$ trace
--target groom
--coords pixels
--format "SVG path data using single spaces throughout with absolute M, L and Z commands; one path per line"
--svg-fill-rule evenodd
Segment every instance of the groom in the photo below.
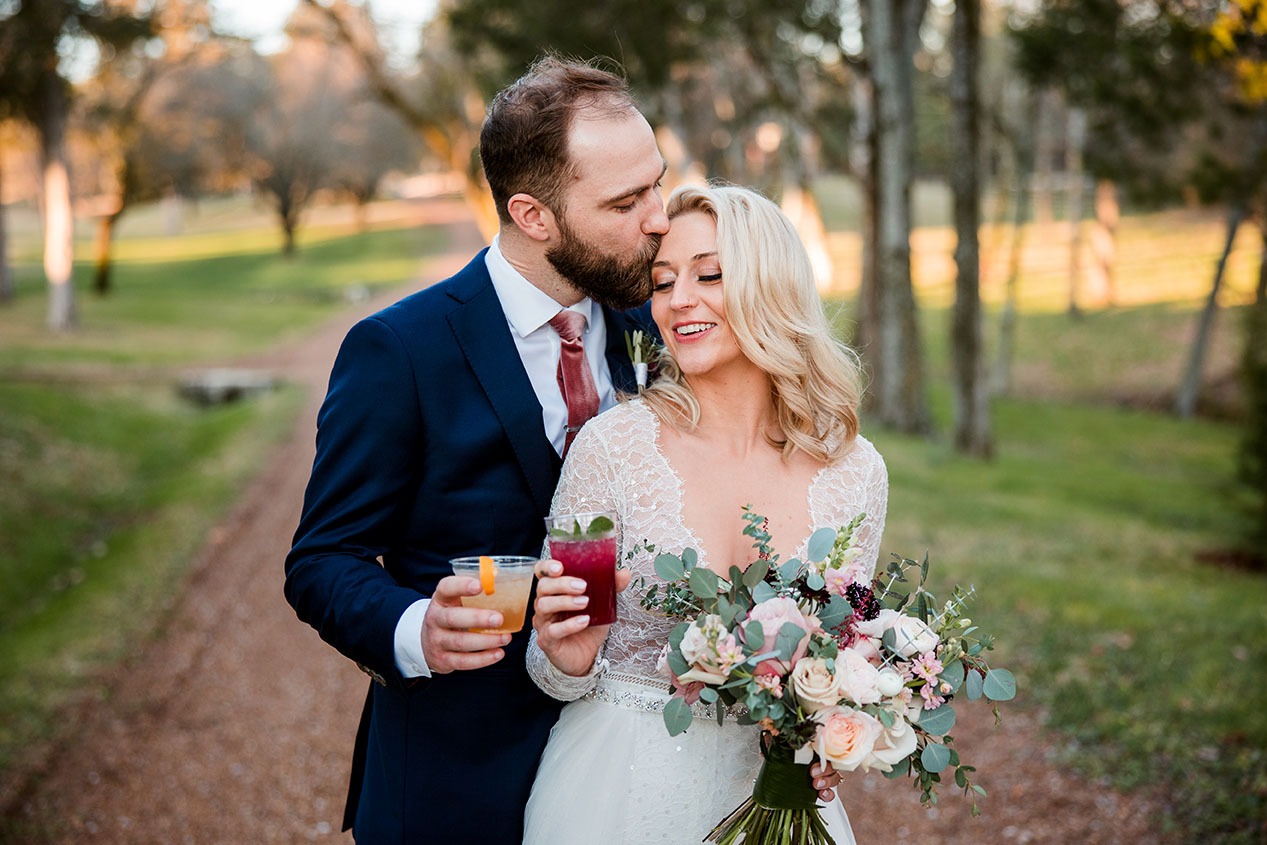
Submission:
M 624 334 L 650 325 L 649 315 L 621 313 L 645 302 L 650 291 L 649 265 L 668 226 L 658 188 L 666 166 L 648 124 L 637 110 L 622 78 L 587 66 L 545 58 L 493 99 L 481 134 L 480 156 L 500 217 L 500 234 L 457 275 L 397 303 L 353 327 L 339 352 L 318 422 L 316 458 L 286 570 L 285 595 L 299 617 L 373 678 L 356 740 L 345 824 L 360 842 L 513 843 L 521 841 L 523 808 L 559 704 L 538 691 L 523 669 L 529 626 L 515 636 L 467 633 L 469 628 L 500 625 L 499 613 L 461 607 L 461 597 L 479 592 L 477 580 L 451 576 L 450 558 L 481 554 L 539 555 L 562 455 L 583 420 L 614 404 L 615 391 L 635 389 Z

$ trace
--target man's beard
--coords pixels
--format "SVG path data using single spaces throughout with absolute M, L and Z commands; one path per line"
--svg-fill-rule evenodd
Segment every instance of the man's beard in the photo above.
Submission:
M 651 290 L 650 266 L 659 248 L 660 234 L 651 233 L 641 248 L 631 256 L 625 257 L 609 254 L 582 239 L 567 225 L 563 213 L 555 216 L 559 226 L 560 239 L 558 244 L 547 251 L 546 257 L 555 269 L 579 291 L 599 303 L 615 310 L 625 310 L 642 305 L 650 298 Z

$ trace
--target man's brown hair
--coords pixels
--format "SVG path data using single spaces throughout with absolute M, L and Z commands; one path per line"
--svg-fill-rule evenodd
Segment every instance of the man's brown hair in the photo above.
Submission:
M 521 192 L 535 197 L 558 215 L 563 215 L 566 184 L 577 175 L 568 153 L 569 132 L 575 116 L 579 110 L 594 108 L 617 115 L 636 108 L 624 77 L 588 64 L 548 55 L 536 60 L 524 75 L 492 98 L 481 132 L 479 150 L 483 168 L 502 222 L 511 223 L 507 202 L 510 197 Z

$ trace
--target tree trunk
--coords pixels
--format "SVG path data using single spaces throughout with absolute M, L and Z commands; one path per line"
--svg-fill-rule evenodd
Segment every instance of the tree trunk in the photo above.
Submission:
M 111 289 L 112 267 L 112 244 L 117 221 L 122 215 L 122 208 L 112 213 L 101 216 L 98 220 L 96 243 L 95 250 L 96 256 L 93 287 L 96 293 L 103 296 L 109 293 Z
M 1239 468 L 1241 477 L 1257 494 L 1256 520 L 1251 540 L 1259 544 L 1259 548 L 1267 547 L 1267 219 L 1262 224 L 1262 251 L 1255 299 L 1248 312 L 1242 372 L 1245 387 L 1246 421 L 1240 452 Z
M 1010 393 L 1012 356 L 1014 350 L 1019 297 L 1019 283 L 1029 196 L 1028 185 L 1033 169 L 1033 149 L 1024 140 L 1017 138 L 1014 142 L 1012 157 L 1014 172 L 1015 193 L 1012 214 L 1011 243 L 1005 287 L 1005 297 L 1000 320 L 999 340 L 993 383 L 994 392 L 1000 396 Z M 1029 110 L 1032 117 L 1037 108 L 1037 101 L 1033 100 Z
M 6 229 L 6 219 L 3 201 L 3 174 L 2 161 L 0 161 L 0 304 L 7 304 L 13 301 L 15 296 L 14 283 L 8 260 Z
M 284 239 L 282 253 L 285 258 L 289 259 L 293 259 L 296 253 L 295 221 L 288 215 L 282 214 L 281 219 Z
M 1186 420 L 1195 414 L 1205 354 L 1217 307 L 1217 298 L 1224 275 L 1225 266 L 1233 245 L 1237 231 L 1246 213 L 1244 201 L 1236 202 L 1229 212 L 1225 245 L 1216 267 L 1210 292 L 1199 320 L 1197 333 L 1190 351 L 1189 360 L 1176 398 L 1175 413 Z
M 877 196 L 878 203 L 877 228 L 878 249 L 876 258 L 879 334 L 876 353 L 881 360 L 876 381 L 875 414 L 881 423 L 908 433 L 928 433 L 932 427 L 924 389 L 922 353 L 911 274 L 909 234 L 911 225 L 910 188 L 912 180 L 914 132 L 913 52 L 924 0 L 877 0 L 871 3 L 868 28 L 875 95 L 878 163 Z
M 1083 148 L 1085 140 L 1086 117 L 1083 109 L 1074 107 L 1069 109 L 1067 126 L 1066 169 L 1070 250 L 1068 276 L 1068 314 L 1072 317 L 1081 317 L 1081 310 L 1079 304 L 1080 268 L 1080 257 L 1082 245 L 1082 226 L 1084 183 L 1083 164 Z
M 876 347 L 878 332 L 878 287 L 876 275 L 876 256 L 878 248 L 876 221 L 878 213 L 876 135 L 873 115 L 874 93 L 869 79 L 860 76 L 854 81 L 853 92 L 856 121 L 852 135 L 855 141 L 851 148 L 851 166 L 858 177 L 863 203 L 860 225 L 861 249 L 861 271 L 856 323 L 853 345 L 862 357 L 863 366 L 867 371 L 869 384 L 878 384 L 880 363 Z M 874 404 L 874 392 L 868 390 L 864 397 L 864 404 L 869 410 Z
M 984 364 L 981 315 L 979 234 L 980 226 L 980 143 L 977 74 L 980 44 L 980 0 L 958 0 L 954 14 L 951 45 L 953 64 L 950 86 L 953 114 L 954 170 L 952 184 L 957 241 L 954 255 L 957 267 L 956 293 L 952 316 L 951 351 L 954 376 L 954 443 L 958 451 L 977 457 L 989 458 L 993 450 Z
M 63 83 L 55 72 L 49 71 L 41 79 L 41 106 L 39 120 L 43 172 L 44 248 L 44 268 L 49 287 L 47 326 L 52 331 L 66 331 L 75 327 L 77 321 L 73 285 L 73 215 L 71 205 L 69 176 L 64 143 L 64 131 L 67 107 Z
M 1120 209 L 1116 184 L 1110 180 L 1102 179 L 1097 182 L 1095 204 L 1097 226 L 1093 229 L 1092 240 L 1095 262 L 1093 269 L 1096 287 L 1093 301 L 1104 307 L 1116 306 L 1115 273 L 1116 249 L 1116 231 L 1120 218 Z
M 1035 126 L 1035 147 L 1033 177 L 1034 222 L 1039 226 L 1046 226 L 1054 221 L 1052 195 L 1052 168 L 1055 152 L 1056 128 L 1060 109 L 1059 96 L 1053 91 L 1048 89 L 1036 93 L 1037 111 Z

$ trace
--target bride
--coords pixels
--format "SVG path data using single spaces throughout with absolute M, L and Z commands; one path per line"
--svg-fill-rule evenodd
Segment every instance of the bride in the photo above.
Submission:
M 858 432 L 859 371 L 854 354 L 833 339 L 814 284 L 808 257 L 789 221 L 770 200 L 738 187 L 688 188 L 676 191 L 667 203 L 671 226 L 652 265 L 652 314 L 666 343 L 659 377 L 643 394 L 590 421 L 572 443 L 551 512 L 615 511 L 619 517 L 622 561 L 640 543 L 676 553 L 693 547 L 702 564 L 721 574 L 753 560 L 752 540 L 741 533 L 744 504 L 767 517 L 775 548 L 804 560 L 808 537 L 817 527 L 840 526 L 865 511 L 861 538 L 868 565 L 874 570 L 887 503 L 887 473 L 880 455 Z M 758 729 L 728 718 L 721 727 L 702 708 L 687 733 L 670 738 L 660 715 L 670 688 L 655 664 L 677 620 L 643 611 L 633 589 L 620 593 L 614 625 L 586 627 L 588 616 L 562 617 L 564 611 L 584 608 L 583 581 L 562 576 L 558 562 L 542 561 L 527 669 L 540 688 L 568 704 L 550 735 L 526 811 L 525 844 L 700 842 L 717 822 L 749 797 L 760 762 Z M 843 808 L 830 790 L 840 775 L 814 768 L 821 797 L 833 796 L 822 812 L 837 845 L 854 842 Z M 633 575 L 655 580 L 651 555 L 642 549 L 617 577 L 620 586 Z

